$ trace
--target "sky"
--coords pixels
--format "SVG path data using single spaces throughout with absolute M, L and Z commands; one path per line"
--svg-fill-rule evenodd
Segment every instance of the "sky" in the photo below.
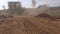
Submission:
M 31 8 L 32 7 L 32 3 L 31 0 L 0 0 L 0 9 L 3 9 L 2 5 L 3 6 L 4 5 L 7 10 L 8 6 L 8 2 L 13 1 L 17 1 L 21 2 L 22 6 L 22 7 Z M 58 6 L 60 6 L 60 0 L 35 0 L 36 2 L 36 4 L 37 6 L 46 4 L 51 7 Z

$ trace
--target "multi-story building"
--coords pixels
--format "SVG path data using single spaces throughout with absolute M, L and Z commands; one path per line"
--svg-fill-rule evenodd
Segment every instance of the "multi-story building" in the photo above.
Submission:
M 8 2 L 8 8 L 9 6 L 8 10 L 11 16 L 12 15 L 14 14 L 15 15 L 20 15 L 22 13 L 21 2 Z

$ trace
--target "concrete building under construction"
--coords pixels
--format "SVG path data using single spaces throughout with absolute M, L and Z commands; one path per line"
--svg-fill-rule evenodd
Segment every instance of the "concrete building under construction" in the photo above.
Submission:
M 9 9 L 16 9 L 21 8 L 21 3 L 19 2 L 8 2 Z
M 10 8 L 8 8 L 10 15 L 14 15 L 13 14 L 17 15 L 22 13 L 22 11 L 21 2 L 8 2 L 8 7 Z

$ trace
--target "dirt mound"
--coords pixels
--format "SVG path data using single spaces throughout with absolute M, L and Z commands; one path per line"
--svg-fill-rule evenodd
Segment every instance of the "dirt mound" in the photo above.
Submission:
M 29 17 L 19 17 L 7 16 L 0 16 L 0 34 L 60 34 L 60 22 L 59 24 L 60 21 L 56 22 L 57 21 L 50 21 L 39 18 Z
M 60 16 L 52 16 L 45 13 L 41 13 L 43 14 L 40 14 L 34 17 L 41 18 L 47 19 L 53 21 L 58 21 L 59 18 L 60 20 Z

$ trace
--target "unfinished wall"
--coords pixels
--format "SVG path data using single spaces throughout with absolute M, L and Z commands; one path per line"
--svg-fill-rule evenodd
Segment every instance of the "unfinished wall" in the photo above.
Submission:
M 0 15 L 7 15 L 8 13 L 8 11 L 6 10 L 0 10 Z

